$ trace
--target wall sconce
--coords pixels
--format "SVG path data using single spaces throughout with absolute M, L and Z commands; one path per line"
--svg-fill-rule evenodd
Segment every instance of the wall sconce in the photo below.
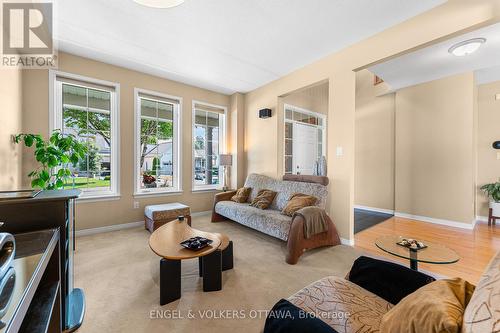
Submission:
M 268 118 L 272 116 L 272 110 L 268 108 L 263 109 L 259 110 L 259 118 L 263 119 Z

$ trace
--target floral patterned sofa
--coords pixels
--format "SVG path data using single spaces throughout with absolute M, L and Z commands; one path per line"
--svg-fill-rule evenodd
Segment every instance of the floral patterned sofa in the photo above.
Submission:
M 321 319 L 338 333 L 361 332 L 379 332 L 382 318 L 394 305 L 352 282 L 340 277 L 330 276 L 313 283 L 288 298 L 289 302 L 308 313 L 327 313 L 332 314 L 349 313 L 349 316 L 322 316 Z M 500 251 L 493 258 L 483 274 L 464 312 L 461 333 L 469 333 L 500 332 Z
M 284 180 L 277 180 L 260 174 L 250 174 L 247 178 L 244 186 L 252 189 L 247 203 L 237 203 L 230 200 L 236 191 L 219 193 L 215 196 L 212 217 L 212 222 L 216 222 L 229 219 L 287 242 L 288 252 L 285 261 L 290 264 L 295 264 L 304 250 L 323 246 L 336 245 L 340 244 L 340 239 L 332 221 L 328 217 L 328 231 L 305 238 L 303 233 L 304 221 L 300 216 L 292 217 L 281 214 L 291 195 L 296 192 L 312 195 L 318 198 L 316 205 L 324 209 L 326 204 L 328 192 L 327 187 L 324 183 L 324 177 L 309 176 L 305 177 L 291 177 L 298 181 Z M 263 210 L 250 206 L 251 201 L 261 189 L 267 189 L 278 192 L 269 209 Z

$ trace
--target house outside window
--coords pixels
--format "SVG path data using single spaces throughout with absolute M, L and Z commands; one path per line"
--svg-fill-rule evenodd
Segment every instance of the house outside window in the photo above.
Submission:
M 219 155 L 225 152 L 225 120 L 227 108 L 220 106 L 199 102 L 193 102 L 193 190 L 206 190 L 220 188 L 222 185 L 224 177 L 223 173 L 223 169 L 219 167 Z
M 135 94 L 136 111 L 135 138 L 135 195 L 150 195 L 175 192 L 181 191 L 180 144 L 179 130 L 181 98 L 144 90 L 136 89 Z
M 119 152 L 118 119 L 118 97 L 119 85 L 117 84 L 74 75 L 55 72 L 50 72 L 53 92 L 51 99 L 50 118 L 51 130 L 59 129 L 63 135 L 73 135 L 87 147 L 87 155 L 75 167 L 71 166 L 72 177 L 66 181 L 64 188 L 74 188 L 83 190 L 82 198 L 115 196 L 119 195 L 119 175 L 118 156 Z

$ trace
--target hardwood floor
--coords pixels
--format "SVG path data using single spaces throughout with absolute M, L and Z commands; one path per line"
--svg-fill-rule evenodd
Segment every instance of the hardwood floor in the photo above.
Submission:
M 456 251 L 462 258 L 456 263 L 452 264 L 440 265 L 419 263 L 419 269 L 425 270 L 450 277 L 461 277 L 470 282 L 476 284 L 493 255 L 500 250 L 500 225 L 489 227 L 486 222 L 478 222 L 473 230 L 468 230 L 443 226 L 414 220 L 393 217 L 388 220 L 355 234 L 355 247 L 376 255 L 386 257 L 400 262 L 409 265 L 408 260 L 396 257 L 384 252 L 376 247 L 373 241 L 380 236 L 393 234 L 433 242 L 441 243 Z

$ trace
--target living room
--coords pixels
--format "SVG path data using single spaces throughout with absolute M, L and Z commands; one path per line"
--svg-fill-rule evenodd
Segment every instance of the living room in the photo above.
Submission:
M 339 1 L 285 2 L 130 0 L 124 2 L 91 0 L 12 7 L 14 2 L 2 1 L 4 15 L 30 9 L 44 17 L 45 29 L 29 31 L 43 41 L 51 35 L 51 64 L 29 64 L 18 41 L 4 47 L 0 83 L 0 104 L 6 117 L 0 125 L 0 217 L 7 246 L 16 243 L 5 284 L 33 264 L 32 284 L 18 283 L 10 304 L 5 332 L 36 331 L 27 322 L 43 326 L 42 332 L 91 332 L 222 331 L 291 332 L 324 331 L 440 332 L 423 314 L 397 321 L 401 313 L 417 312 L 419 302 L 439 294 L 438 286 L 452 291 L 462 308 L 444 311 L 440 320 L 455 316 L 451 331 L 494 332 L 499 308 L 493 296 L 485 300 L 484 285 L 499 272 L 500 233 L 495 223 L 500 211 L 498 112 L 500 96 L 497 26 L 500 21 L 500 1 L 428 0 L 406 5 L 394 0 L 343 2 Z M 24 234 L 46 231 L 44 255 L 23 258 Z M 357 210 L 390 215 L 357 231 Z M 43 317 L 33 309 L 51 291 L 50 316 Z M 277 317 L 271 309 L 306 315 L 303 321 Z M 478 302 L 486 302 L 492 315 L 479 323 Z M 355 290 L 358 297 L 338 304 L 343 288 Z M 2 23 L 3 31 L 11 31 L 17 15 Z M 371 298 L 354 308 L 365 291 Z M 307 20 L 310 30 L 292 23 Z M 438 299 L 432 304 L 439 307 L 451 301 Z M 411 278 L 416 286 L 400 283 Z M 457 295 L 457 284 L 466 294 Z M 381 272 L 387 281 L 374 277 Z

